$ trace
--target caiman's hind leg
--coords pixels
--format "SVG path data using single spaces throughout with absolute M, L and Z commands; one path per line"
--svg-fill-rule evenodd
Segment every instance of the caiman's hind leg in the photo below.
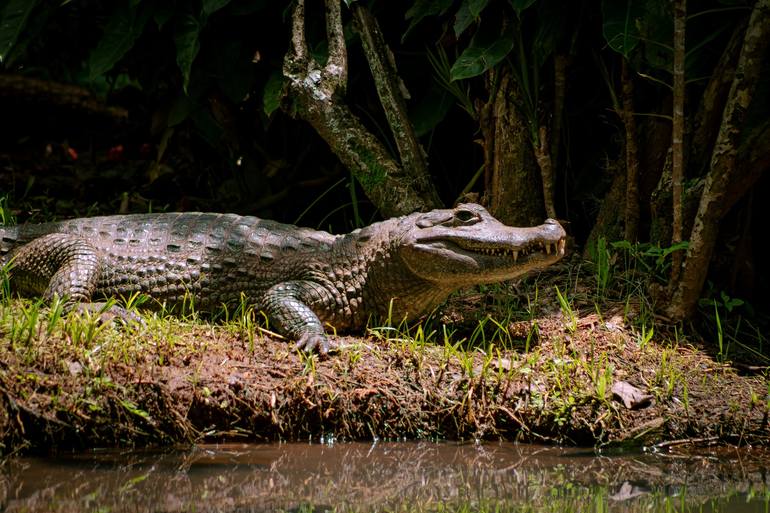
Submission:
M 55 233 L 46 235 L 31 241 L 12 252 L 9 259 L 11 286 L 23 295 L 42 295 L 47 302 L 56 296 L 65 299 L 65 311 L 78 310 L 99 313 L 103 321 L 119 318 L 123 320 L 140 321 L 137 315 L 115 304 L 105 311 L 105 302 L 91 302 L 96 289 L 100 270 L 98 257 L 93 247 L 83 238 L 68 234 Z

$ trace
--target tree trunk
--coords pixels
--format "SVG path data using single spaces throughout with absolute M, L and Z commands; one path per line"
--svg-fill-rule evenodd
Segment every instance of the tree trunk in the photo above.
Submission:
M 735 73 L 735 69 L 739 56 L 746 25 L 745 21 L 738 24 L 735 29 L 717 64 L 701 97 L 701 101 L 693 122 L 692 136 L 690 140 L 688 166 L 692 176 L 701 176 L 707 173 L 711 153 L 719 128 L 719 124 Z
M 638 237 L 639 215 L 639 173 L 638 142 L 635 113 L 633 80 L 628 71 L 627 61 L 623 58 L 622 67 L 622 110 L 621 117 L 623 121 L 625 130 L 626 179 L 625 208 L 625 222 L 624 239 L 630 242 L 635 242 Z
M 674 44 L 673 67 L 672 152 L 672 210 L 673 214 L 671 246 L 681 243 L 683 226 L 682 217 L 682 188 L 684 176 L 684 119 L 685 85 L 684 68 L 685 50 L 686 0 L 674 0 Z M 672 283 L 678 279 L 683 259 L 682 251 L 675 251 L 672 256 L 671 279 Z
M 543 199 L 546 215 L 550 218 L 556 218 L 556 214 L 554 202 L 554 180 L 555 182 L 553 163 L 550 149 L 548 131 L 546 125 L 541 125 L 538 129 L 538 135 L 537 140 L 533 140 L 533 149 L 540 172 L 543 191 Z
M 507 67 L 501 65 L 498 69 L 497 85 L 496 89 L 489 81 L 490 96 L 489 101 L 482 114 L 481 124 L 485 150 L 485 163 L 488 179 L 488 205 L 492 214 L 508 225 L 527 226 L 541 223 L 544 217 L 543 204 L 543 187 L 532 147 L 531 138 L 525 118 L 515 106 L 521 95 L 519 87 Z
M 627 175 L 622 167 L 621 161 L 609 162 L 609 170 L 613 175 L 613 179 L 609 189 L 601 202 L 598 214 L 585 245 L 584 255 L 588 256 L 589 248 L 595 247 L 597 240 L 602 236 L 608 241 L 616 241 L 622 239 L 624 234 L 622 211 L 619 211 L 618 205 L 623 205 L 626 192 L 626 181 Z
M 309 53 L 305 36 L 304 0 L 297 0 L 293 13 L 291 46 L 284 59 L 284 72 L 287 82 L 282 108 L 292 116 L 301 118 L 310 123 L 359 182 L 367 196 L 384 216 L 400 215 L 419 210 L 429 210 L 440 206 L 440 201 L 427 172 L 422 151 L 402 113 L 389 113 L 388 118 L 402 154 L 403 165 L 399 164 L 376 137 L 368 131 L 344 102 L 347 74 L 347 56 L 341 17 L 340 0 L 326 0 L 326 14 L 329 55 L 325 66 L 319 65 Z M 375 25 L 358 7 L 366 54 L 376 78 L 378 92 L 390 111 L 394 105 L 403 104 L 403 99 L 393 98 L 400 92 L 388 84 L 397 83 L 394 66 L 384 64 L 383 54 L 387 51 Z
M 673 320 L 679 321 L 694 313 L 707 273 L 718 231 L 719 221 L 738 198 L 730 194 L 734 183 L 750 181 L 756 175 L 736 164 L 744 124 L 758 81 L 764 56 L 770 41 L 770 0 L 758 0 L 754 6 L 746 31 L 740 55 L 711 160 L 710 169 L 704 184 L 704 188 L 690 238 L 690 242 L 681 276 L 673 286 L 673 294 L 665 313 Z

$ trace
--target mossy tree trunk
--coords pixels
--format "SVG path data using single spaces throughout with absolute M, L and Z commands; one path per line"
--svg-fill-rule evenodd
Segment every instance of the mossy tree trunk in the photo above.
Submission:
M 326 64 L 321 66 L 309 53 L 305 36 L 305 17 L 304 0 L 297 0 L 293 13 L 291 46 L 284 59 L 284 75 L 287 80 L 284 97 L 283 107 L 290 115 L 308 121 L 359 182 L 367 196 L 384 216 L 400 215 L 419 210 L 429 210 L 440 206 L 440 200 L 427 171 L 424 152 L 417 141 L 407 116 L 403 98 L 397 85 L 399 81 L 395 68 L 375 21 L 362 6 L 354 5 L 354 13 L 366 55 L 375 79 L 375 84 L 402 158 L 400 163 L 388 152 L 386 148 L 360 121 L 351 111 L 344 100 L 348 72 L 347 55 L 343 31 L 340 0 L 326 0 L 326 13 L 328 48 L 329 55 Z

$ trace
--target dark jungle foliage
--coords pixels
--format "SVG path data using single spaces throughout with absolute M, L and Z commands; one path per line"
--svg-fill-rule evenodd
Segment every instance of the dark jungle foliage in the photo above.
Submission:
M 373 14 L 392 52 L 407 99 L 408 116 L 426 153 L 432 182 L 445 205 L 460 199 L 485 202 L 503 221 L 523 223 L 553 214 L 566 221 L 579 247 L 597 248 L 597 242 L 630 239 L 626 250 L 670 258 L 672 239 L 672 104 L 683 104 L 685 128 L 682 189 L 683 239 L 674 249 L 690 247 L 683 268 L 702 250 L 711 272 L 695 278 L 661 275 L 649 281 L 673 285 L 666 298 L 691 281 L 706 301 L 709 315 L 715 305 L 756 318 L 766 318 L 770 277 L 760 258 L 769 250 L 761 213 L 770 185 L 764 172 L 770 165 L 770 82 L 766 46 L 749 47 L 746 28 L 766 31 L 770 12 L 764 2 L 732 0 L 691 0 L 687 6 L 684 67 L 685 97 L 673 95 L 675 2 L 664 0 L 603 1 L 511 0 L 422 0 L 399 2 L 345 0 L 342 19 L 348 58 L 347 95 L 340 99 L 396 160 L 399 152 L 375 88 L 354 13 L 365 8 Z M 313 128 L 298 118 L 282 67 L 292 36 L 293 3 L 262 0 L 123 0 L 118 2 L 6 0 L 0 6 L 0 160 L 0 189 L 19 220 L 100 212 L 195 209 L 235 211 L 324 228 L 349 229 L 375 219 L 381 206 L 371 201 Z M 323 2 L 309 2 L 304 26 L 312 58 L 323 64 L 329 55 Z M 719 227 L 710 248 L 699 250 L 696 219 Z M 737 156 L 724 174 L 718 151 L 722 133 Z M 735 89 L 748 92 L 749 107 L 737 106 L 738 117 L 727 117 Z M 709 217 L 706 199 L 716 190 L 723 208 Z M 752 73 L 740 59 L 742 54 L 762 63 Z M 733 79 L 745 73 L 749 89 Z M 625 228 L 634 219 L 633 235 Z

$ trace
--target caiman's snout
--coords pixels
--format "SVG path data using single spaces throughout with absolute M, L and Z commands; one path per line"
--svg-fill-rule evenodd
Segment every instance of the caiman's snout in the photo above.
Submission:
M 512 256 L 514 263 L 525 265 L 539 263 L 538 268 L 550 264 L 561 258 L 565 254 L 566 234 L 560 223 L 553 219 L 547 219 L 541 226 L 521 228 L 505 226 L 492 218 L 489 224 L 498 224 L 497 230 L 503 235 L 485 240 L 481 238 L 477 241 L 485 254 Z M 458 243 L 461 247 L 473 250 L 479 248 L 473 244 L 465 245 Z
M 423 215 L 417 220 L 414 231 L 403 249 L 404 260 L 414 273 L 426 279 L 459 285 L 496 282 L 510 279 L 532 270 L 541 269 L 558 261 L 565 254 L 566 234 L 559 222 L 548 218 L 542 225 L 522 228 L 504 225 L 479 205 L 468 204 L 449 210 L 433 211 Z
M 564 256 L 566 244 L 566 232 L 558 221 L 551 218 L 547 218 L 542 226 L 549 232 L 544 241 L 543 244 L 547 254 L 551 254 L 551 250 L 560 258 Z

